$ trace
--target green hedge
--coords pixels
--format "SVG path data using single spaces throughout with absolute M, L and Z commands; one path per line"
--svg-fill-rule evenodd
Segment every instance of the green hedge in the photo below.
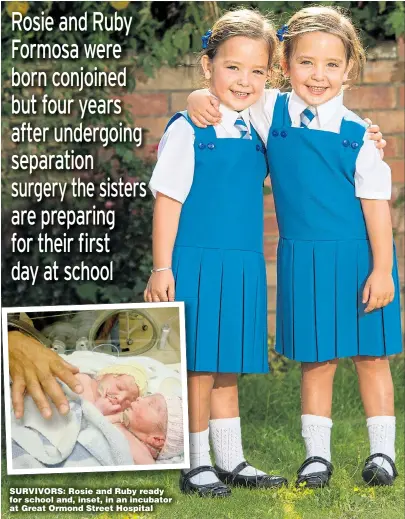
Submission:
M 388 40 L 392 40 L 404 34 L 405 30 L 404 11 L 404 3 L 401 1 L 390 1 L 386 2 L 382 1 L 372 2 L 362 1 L 352 2 L 332 1 L 308 2 L 304 1 L 294 2 L 280 2 L 250 2 L 249 5 L 257 7 L 261 11 L 270 11 L 274 13 L 274 18 L 280 22 L 286 23 L 289 17 L 293 15 L 299 9 L 313 5 L 326 5 L 337 6 L 343 9 L 353 21 L 360 32 L 363 43 L 367 47 L 372 47 L 382 41 Z M 221 2 L 221 4 L 229 5 L 229 2 Z

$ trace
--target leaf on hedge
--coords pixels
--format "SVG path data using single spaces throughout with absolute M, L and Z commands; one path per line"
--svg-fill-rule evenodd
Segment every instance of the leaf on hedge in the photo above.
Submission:
M 126 150 L 122 156 L 122 158 L 125 162 L 129 163 L 133 160 L 134 156 L 134 152 L 130 150 Z
M 183 52 L 187 52 L 189 48 L 190 38 L 190 33 L 188 32 L 183 31 L 179 31 L 174 34 L 173 39 L 173 45 L 177 48 Z
M 121 300 L 127 302 L 125 301 L 130 301 L 133 295 L 133 293 L 131 289 L 124 287 L 126 288 L 121 288 L 120 293 Z
M 99 291 L 100 287 L 95 283 L 89 282 L 90 283 L 85 283 L 75 287 L 75 289 L 79 297 L 84 300 L 96 303 L 97 301 L 97 295 Z
M 102 300 L 111 303 L 117 303 L 121 301 L 120 295 L 121 289 L 121 287 L 115 286 L 107 286 L 105 287 L 100 289 L 100 293 L 102 294 Z

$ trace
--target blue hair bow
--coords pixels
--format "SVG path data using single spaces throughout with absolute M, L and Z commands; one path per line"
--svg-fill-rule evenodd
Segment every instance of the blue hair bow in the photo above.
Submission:
M 278 38 L 280 42 L 284 41 L 284 36 L 285 34 L 288 30 L 288 25 L 283 25 L 276 33 Z
M 202 37 L 202 48 L 205 49 L 207 48 L 209 40 L 212 34 L 212 30 L 208 30 Z

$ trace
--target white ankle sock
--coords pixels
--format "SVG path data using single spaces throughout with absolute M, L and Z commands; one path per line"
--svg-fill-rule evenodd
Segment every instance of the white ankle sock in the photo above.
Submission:
M 304 440 L 306 448 L 306 458 L 314 456 L 320 456 L 331 462 L 330 440 L 331 436 L 332 421 L 330 418 L 313 415 L 301 415 L 302 427 L 302 436 Z M 313 462 L 301 472 L 303 475 L 314 472 L 326 471 L 325 465 L 317 462 Z
M 375 416 L 367 419 L 367 425 L 370 443 L 370 454 L 381 453 L 388 455 L 395 462 L 395 423 L 396 421 L 395 416 Z M 391 476 L 394 475 L 390 464 L 383 458 L 378 457 L 373 460 L 373 462 L 388 471 Z
M 241 435 L 240 416 L 234 418 L 218 419 L 210 420 L 209 424 L 210 436 L 214 452 L 216 465 L 226 471 L 232 471 L 238 465 L 245 460 L 242 447 Z M 241 475 L 248 476 L 262 475 L 265 473 L 252 467 L 245 467 L 240 473 Z
M 212 466 L 209 451 L 210 450 L 209 443 L 209 428 L 204 431 L 189 434 L 190 450 L 190 470 L 198 467 L 204 465 Z M 218 482 L 219 480 L 213 472 L 205 471 L 192 477 L 189 482 L 201 485 Z

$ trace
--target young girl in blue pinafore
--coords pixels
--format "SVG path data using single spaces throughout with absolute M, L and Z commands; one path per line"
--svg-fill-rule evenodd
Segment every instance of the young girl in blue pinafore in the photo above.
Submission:
M 351 22 L 338 11 L 330 8 L 306 8 L 295 14 L 281 32 L 282 46 L 281 65 L 293 88 L 292 94 L 277 94 L 271 116 L 263 117 L 262 128 L 267 124 L 267 150 L 280 236 L 277 260 L 277 350 L 288 357 L 302 362 L 302 432 L 307 450 L 307 458 L 299 470 L 297 483 L 317 488 L 328 483 L 332 472 L 330 445 L 332 394 L 333 380 L 339 357 L 351 357 L 357 370 L 361 395 L 367 419 L 371 453 L 363 468 L 363 479 L 370 484 L 391 485 L 396 475 L 395 460 L 395 427 L 393 387 L 387 356 L 401 352 L 400 294 L 388 199 L 391 193 L 390 171 L 372 144 L 365 139 L 365 123 L 357 116 L 343 106 L 342 84 L 357 80 L 364 58 L 363 50 Z
M 370 442 L 370 453 L 363 470 L 363 479 L 370 484 L 391 485 L 397 474 L 395 464 L 395 425 L 393 387 L 388 357 L 402 350 L 398 276 L 388 202 L 391 192 L 390 170 L 371 141 L 367 139 L 365 122 L 344 107 L 342 89 L 345 82 L 357 80 L 364 60 L 364 52 L 352 23 L 337 10 L 326 6 L 300 9 L 278 33 L 282 48 L 281 65 L 293 88 L 291 95 L 270 89 L 250 109 L 251 120 L 266 145 L 280 236 L 277 260 L 277 318 L 276 351 L 302 363 L 302 432 L 308 456 L 298 472 L 297 483 L 314 488 L 328 484 L 332 471 L 330 448 L 332 393 L 333 380 L 339 357 L 351 357 L 355 365 L 366 416 Z M 200 120 L 196 107 L 205 118 L 220 115 L 211 110 L 209 115 L 197 94 L 193 94 L 193 107 L 189 108 L 193 118 Z
M 216 128 L 199 129 L 192 123 L 185 112 L 176 114 L 170 121 L 160 144 L 158 161 L 150 183 L 151 190 L 157 193 L 153 229 L 153 252 L 154 268 L 145 293 L 146 301 L 166 301 L 174 299 L 185 302 L 190 436 L 190 470 L 181 472 L 180 487 L 183 492 L 195 492 L 202 496 L 227 496 L 231 492 L 225 483 L 264 488 L 277 487 L 286 483 L 285 478 L 265 474 L 249 465 L 243 455 L 238 404 L 237 373 L 268 373 L 267 342 L 266 275 L 263 253 L 263 182 L 267 174 L 265 150 L 259 137 L 250 124 L 248 108 L 262 95 L 277 41 L 275 31 L 266 19 L 253 11 L 241 10 L 225 14 L 203 38 L 204 48 L 201 62 L 205 77 L 210 83 L 210 91 L 220 100 L 223 123 Z M 212 466 L 209 453 L 209 435 L 214 449 L 216 467 Z

